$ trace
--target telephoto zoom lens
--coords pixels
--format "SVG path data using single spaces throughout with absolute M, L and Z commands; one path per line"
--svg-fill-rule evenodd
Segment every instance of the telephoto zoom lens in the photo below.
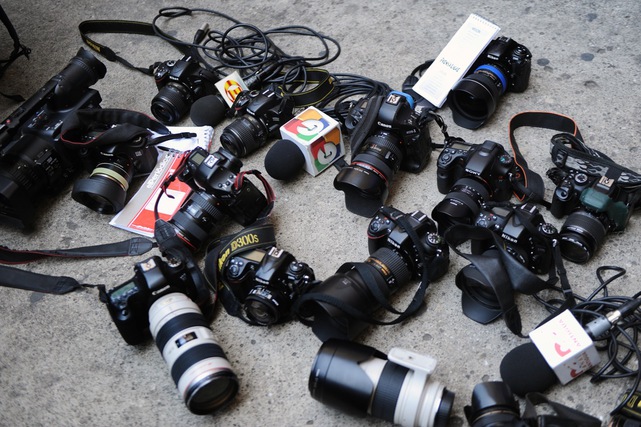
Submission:
M 346 340 L 330 339 L 322 345 L 314 360 L 309 379 L 309 389 L 313 398 L 325 404 L 350 414 L 363 417 L 369 415 L 386 420 L 405 427 L 445 427 L 448 423 L 455 395 L 439 383 L 430 379 L 437 362 L 431 357 L 394 347 L 387 356 L 374 348 Z
M 149 310 L 150 330 L 158 348 L 170 369 L 171 375 L 189 410 L 195 414 L 201 415 L 210 414 L 222 408 L 231 402 L 237 394 L 239 386 L 237 378 L 221 347 L 217 343 L 207 321 L 197 305 L 186 295 L 179 293 L 170 293 L 156 300 Z

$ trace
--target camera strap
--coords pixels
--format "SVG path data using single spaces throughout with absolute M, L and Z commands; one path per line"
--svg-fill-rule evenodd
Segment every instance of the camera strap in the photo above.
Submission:
M 243 302 L 238 298 L 231 285 L 221 278 L 221 272 L 227 268 L 228 263 L 237 253 L 249 251 L 255 249 L 262 249 L 276 245 L 276 239 L 273 225 L 269 223 L 259 223 L 245 228 L 237 234 L 225 236 L 212 242 L 208 248 L 204 263 L 204 276 L 209 287 L 213 292 L 217 293 L 221 303 L 227 313 L 242 320 L 250 325 L 259 325 L 247 317 L 243 309 Z
M 31 49 L 21 43 L 18 34 L 5 11 L 0 4 L 0 20 L 4 25 L 13 42 L 13 49 L 8 58 L 0 60 L 0 77 L 1 79 L 8 68 L 15 60 L 24 55 L 28 60 Z M 4 96 L 18 102 L 23 102 L 24 98 L 19 95 L 9 95 L 1 93 Z
M 543 290 L 551 287 L 560 279 L 565 301 L 560 310 L 575 306 L 575 300 L 563 265 L 557 238 L 553 237 L 550 242 L 550 249 L 553 254 L 554 265 L 550 268 L 548 280 L 544 280 L 533 273 L 506 250 L 505 244 L 497 233 L 484 227 L 464 224 L 456 224 L 447 229 L 443 236 L 450 247 L 459 255 L 467 259 L 481 276 L 483 280 L 477 280 L 474 285 L 480 287 L 489 289 L 472 290 L 467 288 L 472 284 L 463 283 L 464 268 L 456 275 L 456 285 L 463 291 L 474 295 L 491 293 L 496 299 L 498 307 L 484 307 L 487 311 L 499 312 L 509 329 L 515 334 L 522 337 L 522 326 L 520 314 L 515 299 L 515 292 L 527 295 L 533 295 Z M 459 246 L 468 240 L 483 241 L 488 242 L 483 246 L 492 248 L 481 254 L 465 253 L 460 250 Z
M 24 264 L 46 258 L 89 258 L 131 256 L 141 255 L 156 247 L 155 243 L 146 238 L 138 237 L 124 241 L 100 245 L 81 247 L 69 249 L 39 250 L 14 250 L 0 245 L 0 263 L 5 264 Z M 88 285 L 80 284 L 76 279 L 65 276 L 50 276 L 22 270 L 4 265 L 0 265 L 0 286 L 10 287 L 18 289 L 54 294 L 63 294 Z
M 585 413 L 550 400 L 545 395 L 535 392 L 530 392 L 525 397 L 525 407 L 522 418 L 524 421 L 528 421 L 528 425 L 540 427 L 552 426 L 559 427 L 574 427 L 578 426 L 585 427 L 599 427 L 602 425 L 601 420 Z M 547 414 L 537 415 L 536 405 L 546 404 L 554 411 L 555 415 Z
M 136 70 L 146 75 L 153 75 L 154 64 L 147 67 L 139 67 L 135 66 L 117 54 L 110 48 L 90 38 L 88 34 L 93 33 L 110 33 L 131 34 L 151 36 L 156 36 L 168 42 L 185 56 L 191 53 L 191 47 L 183 42 L 165 33 L 150 23 L 136 21 L 114 20 L 87 20 L 80 23 L 78 27 L 82 40 L 92 49 L 112 62 L 118 62 L 130 69 Z

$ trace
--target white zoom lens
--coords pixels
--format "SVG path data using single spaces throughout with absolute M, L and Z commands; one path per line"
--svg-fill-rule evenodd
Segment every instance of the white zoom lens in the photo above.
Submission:
M 171 293 L 160 298 L 152 305 L 149 311 L 150 331 L 170 370 L 173 379 L 187 406 L 191 412 L 201 415 L 213 413 L 232 401 L 238 390 L 238 380 L 222 349 L 215 339 L 207 321 L 197 305 L 185 295 L 180 293 Z

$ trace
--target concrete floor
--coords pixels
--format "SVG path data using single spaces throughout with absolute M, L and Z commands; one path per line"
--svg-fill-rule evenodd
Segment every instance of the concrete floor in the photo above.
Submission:
M 385 421 L 348 416 L 311 399 L 307 383 L 312 362 L 321 343 L 307 326 L 295 321 L 267 328 L 248 325 L 220 310 L 211 326 L 240 381 L 240 392 L 231 406 L 214 416 L 195 416 L 184 406 L 160 354 L 151 341 L 135 347 L 125 344 L 95 290 L 86 288 L 60 297 L 0 287 L 0 426 L 167 426 L 171 425 L 270 426 L 323 426 L 390 425 Z M 285 25 L 306 25 L 336 38 L 342 46 L 341 57 L 326 67 L 332 72 L 363 74 L 398 88 L 414 66 L 435 57 L 471 12 L 484 16 L 501 27 L 500 34 L 511 37 L 528 47 L 533 55 L 530 85 L 524 94 L 506 94 L 486 126 L 474 131 L 455 126 L 448 107 L 441 111 L 451 133 L 477 144 L 487 139 L 506 144 L 508 120 L 516 113 L 527 110 L 555 111 L 575 118 L 588 145 L 602 151 L 621 164 L 638 171 L 641 63 L 639 25 L 641 6 L 637 1 L 601 2 L 433 1 L 429 2 L 349 1 L 316 2 L 276 0 L 262 3 L 240 0 L 233 2 L 188 2 L 191 7 L 212 7 L 264 29 Z M 501 320 L 484 326 L 464 317 L 454 276 L 468 262 L 453 254 L 448 274 L 428 288 L 425 311 L 399 325 L 372 327 L 355 339 L 387 353 L 395 345 L 434 357 L 438 362 L 434 378 L 456 394 L 450 425 L 466 425 L 463 407 L 469 404 L 473 387 L 482 381 L 500 380 L 499 365 L 506 352 L 525 341 L 512 334 Z M 333 188 L 334 169 L 313 178 L 306 174 L 289 183 L 270 180 L 278 197 L 272 216 L 279 246 L 312 266 L 318 278 L 328 278 L 345 262 L 362 262 L 368 257 L 366 231 L 369 220 L 346 211 L 343 194 Z M 79 22 L 90 19 L 118 19 L 150 22 L 160 7 L 176 5 L 172 2 L 152 0 L 95 2 L 22 0 L 3 4 L 25 45 L 32 48 L 31 60 L 18 59 L 0 82 L 0 92 L 30 96 L 65 65 L 83 44 L 77 29 Z M 1 225 L 2 244 L 17 249 L 66 248 L 124 240 L 132 235 L 109 225 L 110 217 L 96 213 L 71 200 L 69 185 L 58 197 L 43 199 L 36 230 L 29 234 Z M 599 284 L 594 272 L 600 265 L 619 265 L 628 273 L 610 286 L 612 294 L 631 295 L 639 291 L 641 227 L 635 214 L 623 234 L 610 235 L 594 260 L 582 266 L 565 262 L 574 292 L 585 297 Z M 131 109 L 149 114 L 150 99 L 157 93 L 153 79 L 103 59 L 108 74 L 94 86 L 101 93 L 103 107 Z M 111 259 L 39 261 L 23 268 L 40 273 L 72 276 L 83 282 L 113 287 L 132 277 L 134 263 L 148 256 Z M 631 384 L 628 380 L 609 380 L 594 386 L 586 374 L 566 386 L 557 386 L 548 391 L 549 398 L 606 421 L 620 394 Z M 420 209 L 427 213 L 444 197 L 436 190 L 436 151 L 422 174 L 398 173 L 390 189 L 388 203 L 405 212 Z M 157 39 L 142 36 L 96 35 L 98 39 L 138 66 L 178 58 L 175 50 Z M 547 151 L 552 131 L 528 128 L 517 131 L 520 148 L 534 170 L 543 175 L 552 164 Z M 548 315 L 534 299 L 520 295 L 517 300 L 526 333 Z M 229 24 L 203 14 L 170 27 L 180 37 L 189 38 L 204 21 L 212 26 Z M 244 160 L 245 167 L 262 169 L 267 147 Z M 397 307 L 406 307 L 413 293 L 413 284 L 392 298 Z M 0 97 L 0 115 L 6 116 L 18 106 Z M 305 47 L 307 42 L 288 38 L 282 43 L 289 48 Z M 236 232 L 240 227 L 228 221 L 221 234 Z M 3 34 L 0 52 L 10 52 L 9 38 Z M 546 177 L 546 199 L 550 200 L 553 186 Z M 544 211 L 545 218 L 559 226 L 562 222 Z M 440 133 L 432 126 L 432 138 L 440 141 Z

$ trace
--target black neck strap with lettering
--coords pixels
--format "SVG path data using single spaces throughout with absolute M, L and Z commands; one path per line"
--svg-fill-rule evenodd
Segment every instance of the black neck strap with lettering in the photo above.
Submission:
M 211 243 L 206 255 L 204 265 L 204 275 L 209 287 L 212 292 L 217 293 L 221 303 L 228 314 L 239 318 L 249 324 L 259 325 L 247 317 L 243 309 L 243 304 L 229 284 L 221 278 L 221 272 L 226 269 L 228 262 L 235 254 L 255 249 L 262 249 L 276 245 L 276 239 L 273 225 L 268 223 L 261 223 L 245 228 L 236 234 L 223 237 Z

